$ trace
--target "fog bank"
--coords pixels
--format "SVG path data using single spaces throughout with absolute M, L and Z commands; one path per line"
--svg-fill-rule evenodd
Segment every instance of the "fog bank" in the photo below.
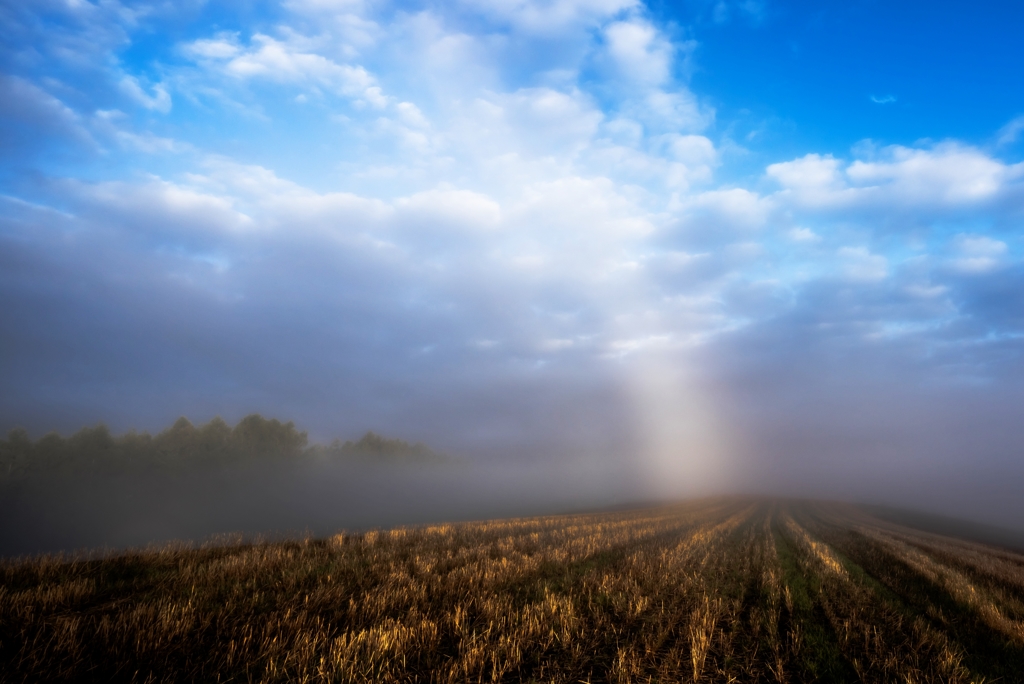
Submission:
M 438 466 L 366 466 L 308 461 L 301 463 L 263 463 L 222 469 L 215 472 L 188 472 L 173 474 L 88 475 L 71 478 L 53 475 L 0 485 L 0 556 L 99 548 L 141 547 L 173 540 L 199 542 L 217 535 L 241 535 L 252 538 L 312 534 L 317 536 L 372 528 L 561 513 L 635 501 L 643 492 L 636 484 L 607 473 L 591 473 L 513 466 L 459 464 Z

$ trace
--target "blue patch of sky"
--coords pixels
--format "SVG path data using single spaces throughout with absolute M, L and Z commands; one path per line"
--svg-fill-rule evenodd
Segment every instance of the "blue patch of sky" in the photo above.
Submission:
M 1024 17 L 1024 4 L 1011 2 L 883 2 L 875 0 L 824 2 L 817 0 L 766 0 L 754 16 L 734 3 L 696 0 L 681 3 L 652 0 L 651 11 L 662 20 L 688 27 L 699 44 L 691 87 L 716 105 L 720 126 L 736 125 L 737 140 L 754 133 L 747 145 L 776 159 L 816 152 L 845 155 L 854 143 L 867 137 L 888 144 L 911 144 L 918 140 L 954 138 L 977 144 L 989 144 L 998 129 L 1024 110 L 1024 51 L 1019 46 Z M 889 106 L 879 107 L 869 96 L 896 98 Z

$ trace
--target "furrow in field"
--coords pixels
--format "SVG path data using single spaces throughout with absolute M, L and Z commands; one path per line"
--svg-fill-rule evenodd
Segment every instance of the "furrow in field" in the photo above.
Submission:
M 671 546 L 641 548 L 605 574 L 601 582 L 610 587 L 625 581 L 634 581 L 643 586 L 643 593 L 655 598 L 643 616 L 642 636 L 623 652 L 608 676 L 613 680 L 627 680 L 638 677 L 654 677 L 664 681 L 698 679 L 714 669 L 723 644 L 723 626 L 734 622 L 737 611 L 730 599 L 717 563 L 724 561 L 730 565 L 737 560 L 731 552 L 730 541 L 737 529 L 749 521 L 754 509 L 747 506 L 721 522 L 697 529 L 691 534 L 682 536 Z
M 881 595 L 878 586 L 818 533 L 821 526 L 802 510 L 782 520 L 783 531 L 797 551 L 798 562 L 806 574 L 809 585 L 807 590 L 826 624 L 818 632 L 820 661 L 829 662 L 828 652 L 833 646 L 849 666 L 848 673 L 832 672 L 832 679 L 845 678 L 872 681 L 938 681 L 967 683 L 973 679 L 971 673 L 963 664 L 963 654 L 958 645 L 920 619 L 910 619 Z
M 1006 616 L 997 603 L 996 598 L 975 583 L 965 574 L 937 560 L 920 548 L 894 535 L 876 528 L 857 526 L 855 530 L 867 538 L 875 541 L 890 554 L 899 558 L 920 575 L 937 586 L 941 587 L 957 602 L 974 610 L 988 626 L 1019 642 L 1024 642 L 1024 623 Z
M 956 600 L 946 588 L 923 575 L 893 548 L 864 533 L 874 521 L 853 508 L 836 505 L 805 506 L 804 520 L 812 531 L 833 546 L 844 558 L 849 568 L 856 571 L 857 580 L 873 590 L 879 604 L 903 620 L 924 644 L 948 644 L 948 653 L 960 659 L 965 667 L 979 680 L 1014 681 L 1024 666 L 1024 653 L 1016 640 L 989 626 L 973 608 Z M 912 648 L 906 647 L 911 655 L 928 651 L 926 646 Z
M 987 595 L 998 608 L 1010 619 L 1020 623 L 1024 618 L 1024 556 L 964 540 L 954 539 L 916 530 L 885 522 L 876 525 L 866 522 L 863 526 L 877 529 L 894 539 L 911 546 L 941 565 L 961 574 L 973 585 Z

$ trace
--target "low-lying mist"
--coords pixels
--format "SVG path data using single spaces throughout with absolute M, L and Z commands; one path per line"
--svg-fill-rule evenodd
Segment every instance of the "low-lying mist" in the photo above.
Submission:
M 135 547 L 174 540 L 203 541 L 217 535 L 274 536 L 310 533 L 319 536 L 343 530 L 563 512 L 627 502 L 639 493 L 618 480 L 581 477 L 580 473 L 549 468 L 456 463 L 436 465 L 333 463 L 313 460 L 301 462 L 266 462 L 219 469 L 170 473 L 141 473 L 37 476 L 24 481 L 4 483 L 0 506 L 0 555 L 7 556 L 102 547 L 111 548 Z
M 505 461 L 473 461 L 437 453 L 426 446 L 368 433 L 359 441 L 309 445 L 305 434 L 289 423 L 252 414 L 232 428 L 218 418 L 196 427 L 183 418 L 157 435 L 133 432 L 114 437 L 104 425 L 82 429 L 66 439 L 53 432 L 33 441 L 24 430 L 13 430 L 0 444 L 0 556 L 101 548 L 114 549 L 176 541 L 198 542 L 218 536 L 271 537 L 300 534 L 326 535 L 342 530 L 549 513 L 620 503 L 640 494 L 624 475 L 581 464 Z
M 732 493 L 839 500 L 916 510 L 1024 531 L 1024 504 L 1018 494 L 1020 425 L 1012 418 L 1014 402 L 968 401 L 962 391 L 890 390 L 847 382 L 843 392 L 830 394 L 800 375 L 765 378 L 761 384 L 671 394 L 654 372 L 634 375 L 645 382 L 636 389 L 635 411 L 644 417 L 633 436 L 615 429 L 631 419 L 621 403 L 597 401 L 595 393 L 542 406 L 552 425 L 524 421 L 513 430 L 474 442 L 438 416 L 428 413 L 396 431 L 423 437 L 428 444 L 411 444 L 370 434 L 355 442 L 312 444 L 295 425 L 251 415 L 232 427 L 217 418 L 197 427 L 184 420 L 157 434 L 128 432 L 116 438 L 102 427 L 84 429 L 65 439 L 53 433 L 32 440 L 21 430 L 0 441 L 0 555 L 139 546 L 176 540 L 199 542 L 216 535 L 275 536 L 302 534 L 325 535 L 344 530 L 566 512 L 673 498 Z M 463 424 L 477 424 L 475 413 L 460 413 Z

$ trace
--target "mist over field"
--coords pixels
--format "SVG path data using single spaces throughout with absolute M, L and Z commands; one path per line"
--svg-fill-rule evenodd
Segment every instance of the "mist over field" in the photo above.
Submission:
M 142 548 L 171 541 L 198 542 L 288 538 L 310 534 L 321 537 L 343 530 L 355 531 L 397 526 L 568 512 L 619 503 L 630 490 L 558 475 L 497 467 L 460 470 L 414 467 L 358 467 L 315 464 L 268 464 L 218 473 L 188 473 L 177 476 L 143 474 L 44 479 L 14 489 L 6 488 L 0 510 L 6 520 L 0 539 L 0 555 L 9 556 L 32 553 L 102 549 Z
M 398 526 L 568 512 L 641 502 L 646 490 L 625 471 L 584 472 L 570 463 L 560 469 L 520 463 L 479 463 L 432 452 L 428 447 L 369 434 L 354 442 L 306 445 L 305 436 L 291 425 L 253 415 L 231 428 L 219 420 L 195 427 L 183 419 L 156 436 L 134 433 L 114 437 L 102 427 L 84 429 L 65 440 L 52 434 L 32 443 L 21 433 L 0 442 L 0 516 L 6 523 L 0 531 L 0 556 L 66 551 L 138 548 L 170 542 L 225 542 L 281 539 Z
M 312 458 L 165 471 L 43 473 L 0 483 L 0 554 L 205 538 L 215 533 L 283 534 L 603 508 L 636 502 L 732 493 L 829 499 L 913 508 L 1018 530 L 1024 525 L 1024 91 L 1024 54 L 1016 46 L 1024 9 L 985 12 L 963 3 L 879 5 L 859 0 L 826 7 L 795 0 L 660 3 L 623 0 L 484 2 L 297 0 L 246 3 L 13 1 L 0 9 L 0 431 L 23 427 L 31 441 L 103 423 L 115 434 L 162 431 L 183 415 L 199 426 L 220 415 L 232 426 L 251 413 L 293 422 L 320 446 L 374 432 L 452 457 L 445 464 L 361 464 Z

